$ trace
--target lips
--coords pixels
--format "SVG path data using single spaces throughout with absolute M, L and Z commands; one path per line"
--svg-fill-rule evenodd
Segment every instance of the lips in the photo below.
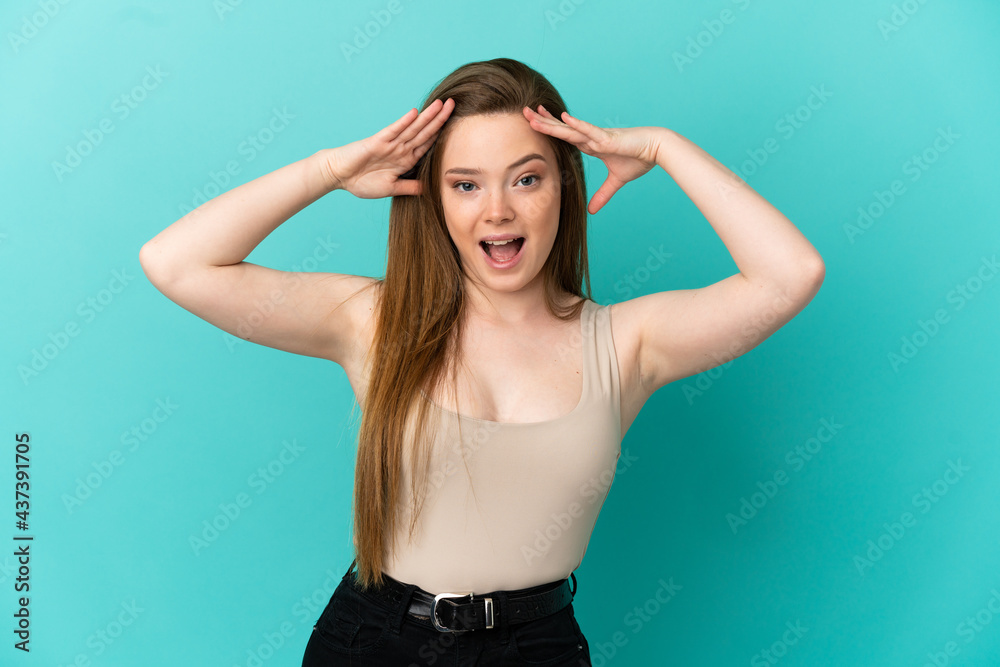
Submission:
M 481 241 L 480 244 L 486 254 L 492 258 L 496 255 L 505 254 L 509 254 L 511 250 L 515 251 L 509 255 L 512 257 L 519 253 L 524 243 L 524 237 L 515 237 L 509 242 L 500 246 Z
M 507 269 L 511 269 L 517 265 L 524 253 L 525 239 L 522 237 L 500 247 L 492 246 L 483 242 L 480 243 L 481 251 L 485 262 L 492 268 L 502 270 Z

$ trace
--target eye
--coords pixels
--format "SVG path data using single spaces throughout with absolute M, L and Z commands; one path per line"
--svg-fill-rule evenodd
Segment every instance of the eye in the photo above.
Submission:
M 532 174 L 530 174 L 518 179 L 518 183 L 526 187 L 530 187 L 538 183 L 539 176 Z M 470 182 L 461 181 L 454 184 L 453 188 L 454 188 L 463 193 L 471 193 L 476 186 Z M 524 183 L 524 180 L 534 179 L 528 183 Z M 462 186 L 471 186 L 467 189 Z

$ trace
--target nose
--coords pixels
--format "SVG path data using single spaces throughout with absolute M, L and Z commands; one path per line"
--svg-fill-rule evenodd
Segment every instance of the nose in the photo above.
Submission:
M 508 195 L 504 189 L 495 189 L 490 191 L 486 199 L 486 204 L 485 217 L 487 221 L 494 223 L 499 223 L 508 221 L 513 219 L 514 213 L 509 201 Z

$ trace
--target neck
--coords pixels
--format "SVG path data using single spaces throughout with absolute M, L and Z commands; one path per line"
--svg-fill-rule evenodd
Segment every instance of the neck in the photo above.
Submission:
M 545 305 L 545 293 L 540 274 L 530 283 L 519 290 L 507 291 L 492 289 L 465 276 L 464 281 L 467 315 L 468 319 L 499 327 L 520 327 L 542 319 L 549 319 L 548 311 Z

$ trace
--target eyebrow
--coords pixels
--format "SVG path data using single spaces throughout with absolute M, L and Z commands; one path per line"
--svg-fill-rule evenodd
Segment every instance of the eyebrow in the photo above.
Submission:
M 511 170 L 534 159 L 539 159 L 547 162 L 543 156 L 537 153 L 533 153 L 524 156 L 508 166 L 507 171 Z M 455 167 L 446 171 L 445 175 L 453 173 L 465 175 L 482 175 L 482 169 L 459 168 Z

